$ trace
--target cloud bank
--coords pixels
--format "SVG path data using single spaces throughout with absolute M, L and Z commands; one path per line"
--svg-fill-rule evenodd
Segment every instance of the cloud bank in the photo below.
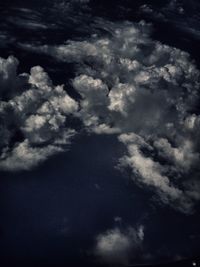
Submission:
M 120 161 L 120 166 L 127 167 L 132 170 L 132 179 L 141 186 L 147 186 L 157 193 L 163 203 L 167 203 L 186 213 L 191 212 L 194 201 L 200 197 L 198 190 L 198 181 L 199 143 L 198 139 L 199 125 L 199 118 L 197 106 L 199 99 L 199 72 L 188 54 L 176 48 L 168 46 L 150 38 L 151 26 L 143 22 L 136 24 L 126 22 L 122 24 L 105 23 L 101 26 L 107 31 L 106 37 L 92 36 L 90 40 L 80 41 L 68 41 L 65 45 L 55 46 L 42 46 L 37 49 L 54 57 L 58 60 L 78 63 L 77 75 L 72 82 L 74 87 L 82 97 L 80 104 L 81 108 L 79 115 L 88 130 L 99 134 L 104 133 L 108 134 L 119 133 L 119 140 L 127 147 L 127 154 Z
M 194 203 L 200 198 L 199 189 L 199 137 L 200 122 L 198 110 L 200 74 L 189 54 L 176 48 L 165 45 L 156 40 L 151 39 L 152 26 L 144 22 L 136 23 L 113 23 L 104 21 L 103 23 L 99 22 L 99 27 L 103 29 L 106 33 L 103 37 L 98 35 L 92 35 L 90 39 L 82 41 L 68 41 L 64 44 L 55 46 L 28 47 L 40 53 L 45 53 L 60 61 L 76 63 L 77 71 L 72 84 L 81 97 L 79 102 L 80 110 L 76 115 L 80 118 L 88 132 L 99 134 L 118 134 L 119 141 L 123 143 L 127 152 L 119 161 L 119 167 L 131 170 L 131 179 L 141 187 L 147 187 L 159 197 L 160 201 L 186 213 L 192 212 Z M 41 97 L 46 100 L 38 106 L 36 114 L 28 116 L 19 127 L 30 143 L 43 143 L 55 138 L 55 133 L 66 133 L 66 129 L 60 132 L 67 114 L 77 112 L 77 103 L 66 95 L 61 87 L 53 87 L 46 73 L 40 68 L 36 67 L 32 70 L 28 83 L 37 88 L 41 88 L 39 96 L 35 96 L 32 88 L 12 100 L 21 99 L 23 112 L 27 109 L 26 104 L 27 94 L 36 99 L 31 105 L 41 101 Z M 66 98 L 65 103 L 57 98 L 60 94 Z M 46 116 L 46 109 L 50 119 Z M 9 101 L 3 105 L 9 105 Z

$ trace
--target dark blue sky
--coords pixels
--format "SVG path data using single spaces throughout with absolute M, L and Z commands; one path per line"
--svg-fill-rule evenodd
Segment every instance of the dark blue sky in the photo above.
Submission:
M 192 216 L 186 216 L 164 207 L 154 207 L 151 198 L 151 194 L 140 189 L 130 182 L 128 178 L 113 168 L 123 150 L 115 138 L 108 136 L 84 136 L 73 142 L 73 147 L 70 151 L 50 159 L 39 167 L 32 171 L 12 173 L 1 173 L 1 203 L 0 207 L 1 223 L 1 237 L 0 242 L 1 256 L 4 260 L 9 262 L 12 256 L 12 261 L 23 262 L 46 262 L 58 264 L 76 260 L 83 262 L 91 257 L 89 252 L 95 241 L 95 235 L 115 226 L 144 223 L 147 230 L 144 246 L 156 258 L 152 261 L 168 261 L 174 255 L 181 253 L 187 257 L 198 256 L 200 235 L 199 230 L 199 218 L 198 213 Z M 115 217 L 123 217 L 123 222 L 114 222 Z
M 89 264 L 94 265 L 97 261 L 93 252 L 97 236 L 102 233 L 114 228 L 124 229 L 128 226 L 135 226 L 144 225 L 145 236 L 142 247 L 137 254 L 133 263 L 165 262 L 200 256 L 200 232 L 199 228 L 200 220 L 198 202 L 195 207 L 196 212 L 191 215 L 186 215 L 163 204 L 158 201 L 152 191 L 139 186 L 131 181 L 129 170 L 123 172 L 116 168 L 120 158 L 125 152 L 125 148 L 117 139 L 115 135 L 97 135 L 80 130 L 80 122 L 74 121 L 75 126 L 80 134 L 73 139 L 68 151 L 52 156 L 38 166 L 28 171 L 0 171 L 0 257 L 5 266 L 21 264 L 37 266 L 41 264 L 63 265 L 64 266 Z M 107 20 L 120 22 L 126 20 L 137 22 L 143 19 L 153 24 L 153 38 L 163 43 L 189 52 L 200 67 L 199 35 L 185 29 L 184 20 L 190 28 L 200 25 L 200 20 L 194 20 L 200 7 L 198 2 L 192 1 L 190 7 L 186 1 L 178 1 L 185 10 L 184 18 L 173 9 L 164 9 L 170 1 L 104 1 L 92 0 L 88 3 L 70 3 L 71 7 L 64 12 L 56 11 L 51 1 L 17 1 L 0 3 L 0 56 L 4 58 L 12 54 L 19 59 L 18 73 L 28 72 L 32 66 L 39 65 L 45 69 L 55 85 L 64 83 L 70 96 L 76 98 L 80 97 L 71 84 L 71 79 L 75 77 L 76 69 L 76 64 L 59 62 L 49 56 L 24 49 L 21 45 L 25 43 L 55 45 L 61 44 L 68 40 L 80 40 L 87 39 L 92 34 L 105 34 L 104 29 L 96 27 L 94 20 Z M 41 23 L 46 23 L 47 28 L 43 29 L 39 27 L 34 29 L 23 27 L 30 19 L 34 18 Z M 140 12 L 140 7 L 145 4 L 151 6 L 155 13 L 151 14 Z M 159 11 L 163 12 L 165 20 L 154 14 Z M 22 24 L 16 23 L 19 18 Z

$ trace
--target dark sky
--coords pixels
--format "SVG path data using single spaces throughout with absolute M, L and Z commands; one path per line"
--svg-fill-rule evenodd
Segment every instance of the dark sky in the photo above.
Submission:
M 131 179 L 131 169 L 121 170 L 118 165 L 121 157 L 127 153 L 126 148 L 118 139 L 117 134 L 96 134 L 83 127 L 84 120 L 67 118 L 70 126 L 79 132 L 72 140 L 70 145 L 60 153 L 56 153 L 24 171 L 25 160 L 21 168 L 12 169 L 18 158 L 6 169 L 0 166 L 0 258 L 3 266 L 83 266 L 103 265 L 108 266 L 161 263 L 189 259 L 184 265 L 192 266 L 191 259 L 198 257 L 200 253 L 200 229 L 199 202 L 195 201 L 194 210 L 190 215 L 175 209 L 179 202 L 168 205 L 166 201 L 161 201 L 154 191 Z M 118 26 L 127 21 L 137 23 L 142 20 L 152 24 L 152 39 L 169 46 L 188 52 L 199 69 L 200 63 L 199 43 L 200 39 L 200 21 L 199 14 L 200 6 L 198 1 L 177 1 L 128 1 L 106 1 L 102 0 L 80 1 L 31 1 L 15 0 L 0 4 L 0 58 L 6 58 L 11 54 L 19 60 L 18 73 L 29 72 L 31 67 L 39 65 L 47 72 L 54 85 L 64 84 L 64 90 L 76 101 L 81 100 L 81 93 L 76 91 L 72 81 L 85 68 L 95 69 L 97 63 L 93 59 L 67 60 L 59 60 L 55 54 L 39 53 L 39 46 L 57 47 L 71 40 L 75 42 L 85 42 L 95 35 L 102 37 L 109 36 L 108 21 Z M 114 251 L 116 259 L 110 251 L 97 253 L 97 240 L 107 233 L 117 233 L 128 242 L 127 251 L 121 247 Z M 11 149 L 24 140 L 25 136 L 21 126 L 17 129 L 18 121 L 17 116 L 8 128 L 13 135 L 9 144 L 0 143 L 2 162 L 4 145 Z M 0 71 L 0 81 L 1 89 L 0 102 L 7 101 L 15 95 L 16 86 L 10 96 L 4 89 Z M 199 169 L 198 164 L 182 178 L 191 181 Z M 2 133 L 6 119 L 10 120 L 10 113 L 3 113 L 1 109 Z M 46 147 L 48 143 L 33 144 L 32 149 Z M 198 102 L 192 111 L 186 111 L 199 116 Z M 96 74 L 103 67 L 98 62 Z M 199 152 L 199 143 L 197 139 L 195 151 Z M 116 246 L 124 242 L 119 239 Z M 62 132 L 65 124 L 58 130 Z M 109 123 L 109 114 L 105 121 Z M 2 64 L 1 70 L 6 67 Z M 169 164 L 166 160 L 163 165 Z M 109 26 L 112 30 L 115 26 Z M 34 114 L 32 109 L 29 113 Z M 118 261 L 117 252 L 120 256 Z M 144 103 L 142 109 L 146 108 Z M 6 140 L 3 133 L 2 138 Z M 181 190 L 185 184 L 180 186 Z

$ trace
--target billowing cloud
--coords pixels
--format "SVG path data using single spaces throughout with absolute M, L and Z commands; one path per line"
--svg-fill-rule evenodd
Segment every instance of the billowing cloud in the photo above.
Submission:
M 76 75 L 72 81 L 72 85 L 80 95 L 80 110 L 77 115 L 82 121 L 87 131 L 99 134 L 118 134 L 120 142 L 124 143 L 127 153 L 120 160 L 120 167 L 131 169 L 132 173 L 131 178 L 141 186 L 146 186 L 158 195 L 160 200 L 185 213 L 190 213 L 196 200 L 200 198 L 198 177 L 199 173 L 198 165 L 200 148 L 198 139 L 199 127 L 199 116 L 197 107 L 199 99 L 200 74 L 189 54 L 176 48 L 165 45 L 156 40 L 152 40 L 150 36 L 152 30 L 151 25 L 142 22 L 133 24 L 128 22 L 120 23 L 105 22 L 97 24 L 106 32 L 105 36 L 92 35 L 90 39 L 82 41 L 68 41 L 64 44 L 56 46 L 50 46 L 28 47 L 38 52 L 45 53 L 60 61 L 76 63 L 77 68 Z M 33 116 L 29 116 L 20 128 L 25 136 L 32 142 L 48 142 L 64 122 L 62 104 L 50 94 L 48 98 L 51 105 L 45 102 Z M 45 73 L 39 70 L 39 78 L 33 73 L 29 79 L 29 83 L 33 83 L 37 87 L 48 88 L 42 91 L 46 91 L 52 87 Z M 55 110 L 55 106 L 59 106 L 59 112 L 54 120 L 50 119 L 43 114 L 43 110 Z M 46 123 L 51 130 L 46 134 Z M 59 89 L 59 94 L 63 94 L 63 90 Z M 78 106 L 70 111 L 74 112 Z M 71 101 L 67 100 L 68 106 Z
M 36 165 L 50 156 L 58 152 L 66 150 L 71 138 L 75 134 L 75 130 L 70 128 L 66 121 L 67 117 L 76 112 L 78 108 L 78 103 L 68 95 L 62 86 L 53 86 L 52 82 L 45 71 L 39 66 L 33 67 L 30 74 L 17 75 L 16 71 L 18 62 L 15 58 L 11 57 L 7 59 L 1 59 L 0 80 L 2 92 L 1 93 L 2 99 L 0 103 L 1 129 L 1 139 L 0 147 L 1 151 L 0 164 L 0 169 L 11 170 L 15 170 L 28 169 Z M 6 98 L 2 96 L 6 95 Z M 18 85 L 23 86 L 22 88 Z
M 96 241 L 95 253 L 97 257 L 99 257 L 101 261 L 102 261 L 109 264 L 126 264 L 130 263 L 130 259 L 131 260 L 138 256 L 138 252 L 141 252 L 142 244 L 144 237 L 144 230 L 143 226 L 141 226 L 137 228 L 139 229 L 135 229 L 131 227 L 130 227 L 124 230 L 118 229 L 120 228 L 115 228 L 107 231 L 104 233 L 97 236 Z
M 162 164 L 154 159 L 153 154 L 155 148 L 146 143 L 143 138 L 132 133 L 130 134 L 124 134 L 120 135 L 119 140 L 124 143 L 127 147 L 128 151 L 128 155 L 120 159 L 121 166 L 127 166 L 133 171 L 132 179 L 141 185 L 145 185 L 156 190 L 162 202 L 166 203 L 171 204 L 181 211 L 186 213 L 190 213 L 193 205 L 192 200 L 187 193 L 177 186 L 175 184 L 177 177 L 181 174 L 181 169 L 179 173 L 174 166 L 174 162 L 178 161 L 178 165 L 180 160 L 182 165 L 184 163 L 182 162 L 185 153 L 176 149 L 172 149 L 168 142 L 167 145 L 166 152 L 168 152 L 173 165 Z M 162 147 L 156 147 L 158 150 L 158 154 L 161 150 L 162 153 Z M 166 145 L 165 140 L 162 140 L 164 144 Z M 169 179 L 172 177 L 174 179 Z M 146 153 L 143 151 L 146 150 Z
M 104 23 L 103 28 L 109 33 L 104 37 L 92 36 L 90 40 L 82 41 L 68 41 L 65 45 L 55 46 L 42 46 L 38 48 L 41 52 L 49 54 L 59 60 L 79 63 L 77 74 L 73 81 L 73 85 L 83 98 L 80 103 L 81 109 L 79 115 L 88 130 L 96 133 L 119 134 L 119 139 L 127 148 L 128 154 L 120 160 L 122 166 L 126 166 L 132 169 L 132 178 L 141 185 L 147 186 L 158 193 L 162 202 L 167 203 L 186 213 L 192 210 L 193 200 L 192 195 L 199 199 L 198 189 L 189 190 L 189 181 L 194 180 L 197 185 L 198 172 L 197 167 L 199 160 L 199 144 L 197 132 L 199 121 L 196 107 L 199 99 L 199 72 L 187 53 L 175 48 L 163 44 L 150 38 L 151 26 L 143 22 L 132 24 L 128 22 L 121 24 Z

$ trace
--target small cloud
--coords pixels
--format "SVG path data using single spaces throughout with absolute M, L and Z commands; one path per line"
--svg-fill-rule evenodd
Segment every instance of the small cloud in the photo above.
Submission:
M 109 230 L 104 233 L 99 235 L 96 240 L 95 255 L 103 262 L 111 264 L 128 264 L 132 258 L 133 260 L 136 255 L 141 248 L 144 237 L 143 230 L 143 226 L 141 226 L 137 229 L 136 229 L 129 227 L 128 229 L 122 230 L 118 228 L 115 228 L 111 230 Z

